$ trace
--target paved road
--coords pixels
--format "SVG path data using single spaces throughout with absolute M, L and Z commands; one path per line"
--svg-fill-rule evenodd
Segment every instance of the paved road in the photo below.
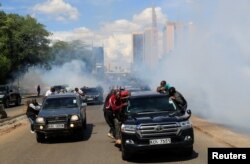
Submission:
M 13 130 L 0 134 L 0 152 L 1 156 L 0 161 L 1 164 L 43 164 L 61 163 L 66 164 L 84 164 L 82 163 L 91 164 L 109 164 L 132 163 L 164 163 L 193 164 L 200 164 L 207 163 L 207 147 L 231 147 L 233 146 L 215 136 L 213 137 L 204 131 L 198 128 L 195 128 L 195 140 L 193 156 L 190 158 L 181 157 L 178 153 L 168 152 L 152 152 L 150 153 L 137 155 L 132 161 L 128 162 L 121 159 L 121 152 L 114 144 L 113 140 L 107 137 L 108 128 L 104 120 L 102 110 L 101 111 L 102 106 L 99 105 L 87 106 L 87 120 L 88 124 L 84 139 L 83 141 L 78 141 L 73 138 L 67 137 L 61 137 L 52 139 L 47 143 L 41 144 L 36 142 L 35 135 L 30 133 L 29 122 L 25 119 L 21 120 L 20 125 Z M 207 128 L 212 128 L 209 130 L 214 130 L 213 133 L 222 133 L 221 129 L 217 129 L 196 118 L 193 123 L 199 123 L 200 127 L 204 126 Z M 246 140 L 245 143 L 250 140 Z

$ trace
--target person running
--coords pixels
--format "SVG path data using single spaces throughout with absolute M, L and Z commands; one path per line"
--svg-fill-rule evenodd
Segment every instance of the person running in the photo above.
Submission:
M 115 94 L 115 89 L 111 89 L 109 93 L 106 97 L 103 108 L 104 116 L 105 120 L 109 127 L 109 131 L 107 135 L 111 138 L 114 139 L 115 134 L 115 130 L 114 119 L 113 112 L 111 106 L 109 104 L 109 100 L 111 96 Z
M 39 105 L 37 101 L 36 100 L 36 99 L 32 99 L 32 100 L 27 101 L 27 108 L 26 115 L 28 118 L 30 122 L 31 133 L 34 133 L 34 123 L 39 112 L 40 108 L 40 103 Z
M 123 108 L 123 107 L 127 105 L 126 101 L 125 103 L 122 102 L 120 90 L 117 90 L 109 99 L 109 103 L 110 107 L 112 110 L 114 118 L 115 132 L 115 140 L 116 138 L 115 144 L 121 144 L 121 140 L 120 137 L 121 137 L 120 133 L 121 123 L 119 119 L 119 115 Z

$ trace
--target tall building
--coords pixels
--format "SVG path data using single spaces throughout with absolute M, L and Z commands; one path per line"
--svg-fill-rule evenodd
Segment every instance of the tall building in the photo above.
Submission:
M 176 33 L 175 35 L 176 29 L 175 31 L 176 27 L 176 26 L 175 22 L 167 22 L 163 29 L 163 56 L 170 53 L 174 50 L 175 47 L 175 43 L 176 39 L 175 41 Z
M 133 46 L 132 44 L 133 54 L 133 68 L 136 69 L 142 64 L 144 51 L 144 37 L 142 33 L 136 33 L 138 34 L 134 33 L 136 34 L 132 34 L 132 38 Z
M 104 51 L 103 47 L 93 47 L 93 51 L 92 49 L 93 54 L 95 69 L 96 70 L 94 70 L 97 75 L 103 75 L 104 73 Z
M 145 30 L 144 35 L 144 52 L 143 59 L 144 63 L 150 67 L 151 68 L 155 67 L 157 63 L 159 58 L 158 47 L 158 34 L 157 23 L 157 19 L 154 6 L 153 8 L 152 6 L 152 26 L 149 28 Z

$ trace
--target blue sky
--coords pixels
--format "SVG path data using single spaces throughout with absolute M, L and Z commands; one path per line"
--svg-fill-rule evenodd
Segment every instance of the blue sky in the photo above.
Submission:
M 17 13 L 21 15 L 25 15 L 29 14 L 37 18 L 38 21 L 45 25 L 47 29 L 52 31 L 71 30 L 78 27 L 83 27 L 89 28 L 95 30 L 99 29 L 101 25 L 107 22 L 111 22 L 116 20 L 123 19 L 131 20 L 134 15 L 141 13 L 145 9 L 151 7 L 152 5 L 162 8 L 162 13 L 173 19 L 181 19 L 188 16 L 188 11 L 187 4 L 194 2 L 191 0 L 128 0 L 31 0 L 4 0 L 1 3 L 2 5 L 1 9 L 8 13 Z
M 1 9 L 7 13 L 16 13 L 24 16 L 26 15 L 30 15 L 34 17 L 45 26 L 45 28 L 53 34 L 51 37 L 52 40 L 63 40 L 67 41 L 74 40 L 82 40 L 87 43 L 97 45 L 97 46 L 104 45 L 105 51 L 106 59 L 114 60 L 123 57 L 125 58 L 127 62 L 131 62 L 132 58 L 132 47 L 131 39 L 132 33 L 142 32 L 151 25 L 152 19 L 152 6 L 155 6 L 159 31 L 161 31 L 164 24 L 166 24 L 167 20 L 176 21 L 185 21 L 187 22 L 192 21 L 192 11 L 194 8 L 197 0 L 31 0 L 2 0 L 1 5 L 2 3 Z

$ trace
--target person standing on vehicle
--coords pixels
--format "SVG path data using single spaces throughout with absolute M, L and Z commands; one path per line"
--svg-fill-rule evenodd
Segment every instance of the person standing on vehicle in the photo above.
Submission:
M 41 89 L 39 84 L 37 87 L 37 97 L 41 96 L 40 95 L 40 93 Z
M 156 91 L 162 93 L 167 93 L 168 95 L 169 88 L 172 86 L 164 80 L 163 79 L 160 83 L 160 85 L 161 86 L 157 87 Z
M 30 122 L 31 126 L 30 129 L 31 127 L 31 133 L 34 133 L 34 123 L 39 112 L 40 108 L 40 104 L 37 104 L 39 103 L 35 100 L 37 99 L 32 99 L 31 101 L 27 101 L 27 109 L 26 114 Z
M 169 90 L 169 95 L 172 100 L 183 110 L 181 111 L 186 111 L 187 107 L 187 102 L 186 100 L 180 92 L 176 91 L 177 90 L 173 87 L 170 87 Z
M 121 94 L 119 90 L 118 89 L 115 93 L 115 94 L 112 95 L 109 100 L 109 104 L 112 110 L 114 118 L 115 132 L 115 140 L 116 138 L 115 144 L 121 144 L 120 133 L 121 123 L 119 119 L 120 112 L 122 111 L 123 107 L 127 105 L 127 103 L 123 103 L 121 97 L 120 93 Z

